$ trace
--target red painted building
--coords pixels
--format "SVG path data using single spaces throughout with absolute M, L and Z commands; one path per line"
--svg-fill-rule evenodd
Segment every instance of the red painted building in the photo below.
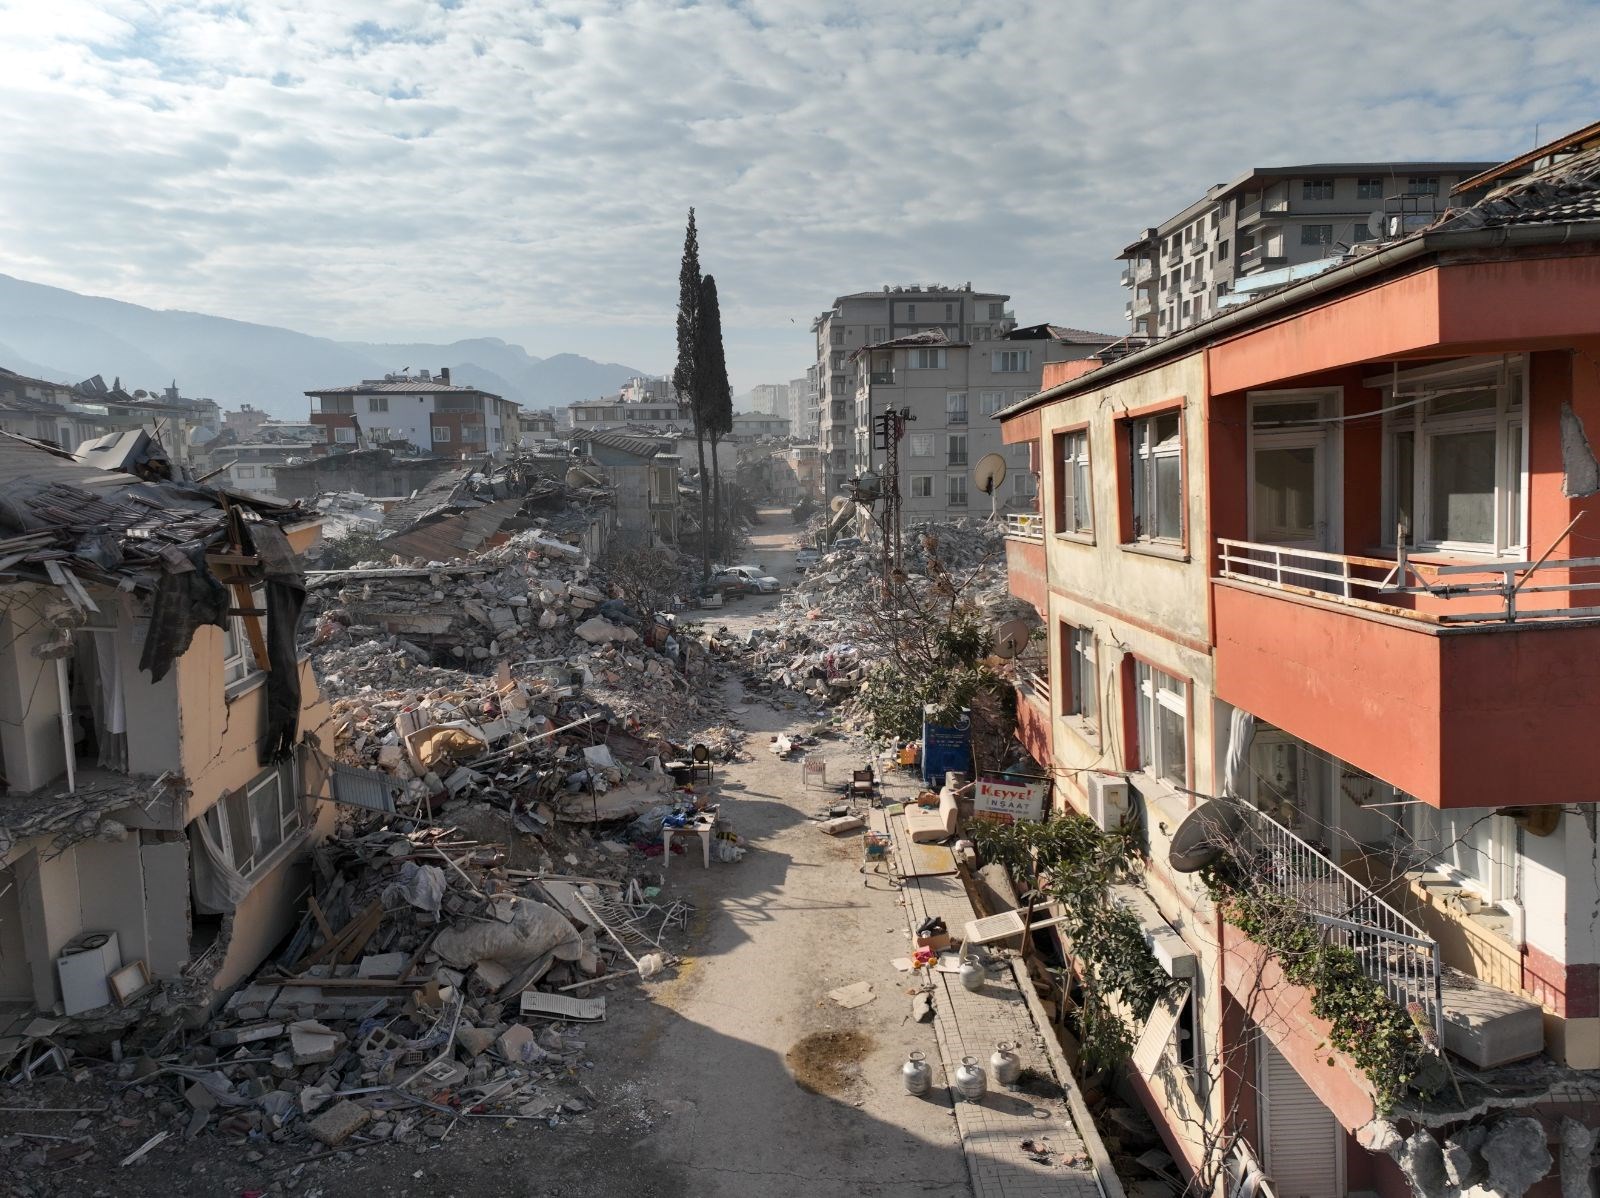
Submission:
M 1579 147 L 1413 235 L 1370 245 L 1326 273 L 1264 289 L 1205 324 L 1056 384 L 1001 414 L 1008 443 L 1032 443 L 1040 470 L 1041 518 L 1011 525 L 1011 590 L 1036 608 L 1050 629 L 1045 666 L 1019 679 L 1020 737 L 1055 778 L 1055 804 L 1140 827 L 1151 938 L 1175 931 L 1191 949 L 1172 1002 L 1150 1014 L 1128 1073 L 1178 1162 L 1192 1176 L 1254 1160 L 1282 1195 L 1408 1194 L 1399 1139 L 1419 1133 L 1481 1161 L 1480 1134 L 1499 1144 L 1542 1138 L 1557 1157 L 1565 1119 L 1600 1125 L 1600 879 L 1596 826 L 1600 770 L 1600 216 L 1600 149 Z M 1386 1117 L 1376 1110 L 1374 1081 L 1329 1045 L 1331 1032 L 1271 954 L 1229 923 L 1171 843 L 1201 804 L 1235 819 L 1230 852 L 1249 844 L 1255 884 L 1296 904 L 1326 939 L 1351 948 L 1367 977 L 1436 1036 L 1462 1090 L 1405 1095 Z

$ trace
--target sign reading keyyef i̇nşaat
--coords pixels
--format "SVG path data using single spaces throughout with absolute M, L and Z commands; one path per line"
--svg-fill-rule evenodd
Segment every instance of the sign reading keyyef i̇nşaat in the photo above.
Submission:
M 1020 781 L 993 779 L 981 779 L 976 782 L 974 790 L 974 813 L 1010 823 L 1020 820 L 1035 822 L 1042 820 L 1048 785 L 1048 780 Z

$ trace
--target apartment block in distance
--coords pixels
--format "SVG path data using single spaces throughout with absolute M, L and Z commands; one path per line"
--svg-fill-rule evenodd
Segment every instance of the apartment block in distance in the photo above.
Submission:
M 1053 776 L 1054 802 L 1109 826 L 1131 826 L 1141 846 L 1140 882 L 1116 897 L 1140 920 L 1172 987 L 1150 1012 L 1127 1012 L 1139 1041 L 1126 1073 L 1185 1176 L 1256 1177 L 1255 1192 L 1325 1198 L 1348 1194 L 1576 1193 L 1593 1184 L 1591 1147 L 1600 1118 L 1600 791 L 1600 464 L 1600 149 L 1563 157 L 1427 228 L 1056 385 L 1001 414 L 1007 441 L 1032 446 L 1041 461 L 1042 525 L 1008 533 L 1009 586 L 1046 621 L 1048 644 L 1017 678 L 1022 740 Z M 1280 911 L 1360 980 L 1304 972 L 1291 982 L 1283 947 L 1239 911 Z M 1379 1034 L 1409 1042 L 1420 1068 L 1411 1084 L 1369 1072 L 1354 1059 Z M 1289 178 L 1283 227 L 1299 227 L 1302 169 Z M 1465 164 L 1434 164 L 1440 187 Z M 1350 1014 L 1353 995 L 1377 1015 Z
M 885 468 L 885 452 L 874 448 L 872 417 L 889 410 L 908 410 L 912 418 L 898 448 L 902 509 L 910 520 L 970 513 L 987 517 L 989 510 L 1034 509 L 1036 484 L 1026 445 L 1004 445 L 996 412 L 1037 392 L 1050 363 L 1087 358 L 1118 339 L 1112 336 L 1049 325 L 1037 325 L 955 341 L 942 329 L 865 345 L 855 353 L 857 388 L 853 401 L 845 401 L 853 434 L 850 461 L 855 470 Z M 1007 475 L 992 496 L 978 493 L 973 468 L 991 452 L 1006 459 Z
M 1354 246 L 1377 239 L 1384 218 L 1415 227 L 1443 213 L 1452 191 L 1461 181 L 1495 164 L 1486 162 L 1371 162 L 1252 168 L 1228 183 L 1213 186 L 1204 196 L 1155 227 L 1146 229 L 1117 256 L 1125 263 L 1120 282 L 1132 292 L 1124 308 L 1131 335 L 1163 337 L 1198 323 L 1221 310 L 1241 279 L 1341 256 Z
M 357 448 L 407 442 L 423 453 L 459 457 L 499 455 L 519 442 L 518 404 L 478 388 L 453 384 L 447 367 L 436 375 L 395 373 L 356 384 L 306 391 L 311 401 L 310 421 L 325 430 L 324 452 L 343 452 Z

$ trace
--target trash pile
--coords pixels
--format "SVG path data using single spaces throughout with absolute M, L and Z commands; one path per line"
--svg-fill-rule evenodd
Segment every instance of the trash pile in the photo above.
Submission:
M 881 606 L 882 564 L 879 545 L 856 543 L 825 553 L 794 586 L 775 613 L 773 626 L 752 631 L 739 648 L 746 653 L 746 687 L 780 706 L 817 709 L 844 702 L 856 691 L 870 663 L 871 652 L 862 642 Z M 1031 610 L 1008 592 L 1003 526 L 987 521 L 961 518 L 913 523 L 904 530 L 905 566 L 909 587 L 958 587 L 996 623 Z

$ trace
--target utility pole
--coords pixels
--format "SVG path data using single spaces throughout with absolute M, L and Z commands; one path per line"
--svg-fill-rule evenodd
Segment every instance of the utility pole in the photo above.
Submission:
M 903 572 L 902 515 L 899 470 L 899 443 L 904 437 L 906 424 L 915 419 L 908 407 L 887 410 L 873 417 L 875 447 L 884 451 L 885 465 L 880 487 L 883 504 L 882 514 L 883 542 L 883 570 L 886 595 L 893 597 L 897 592 L 896 581 Z

